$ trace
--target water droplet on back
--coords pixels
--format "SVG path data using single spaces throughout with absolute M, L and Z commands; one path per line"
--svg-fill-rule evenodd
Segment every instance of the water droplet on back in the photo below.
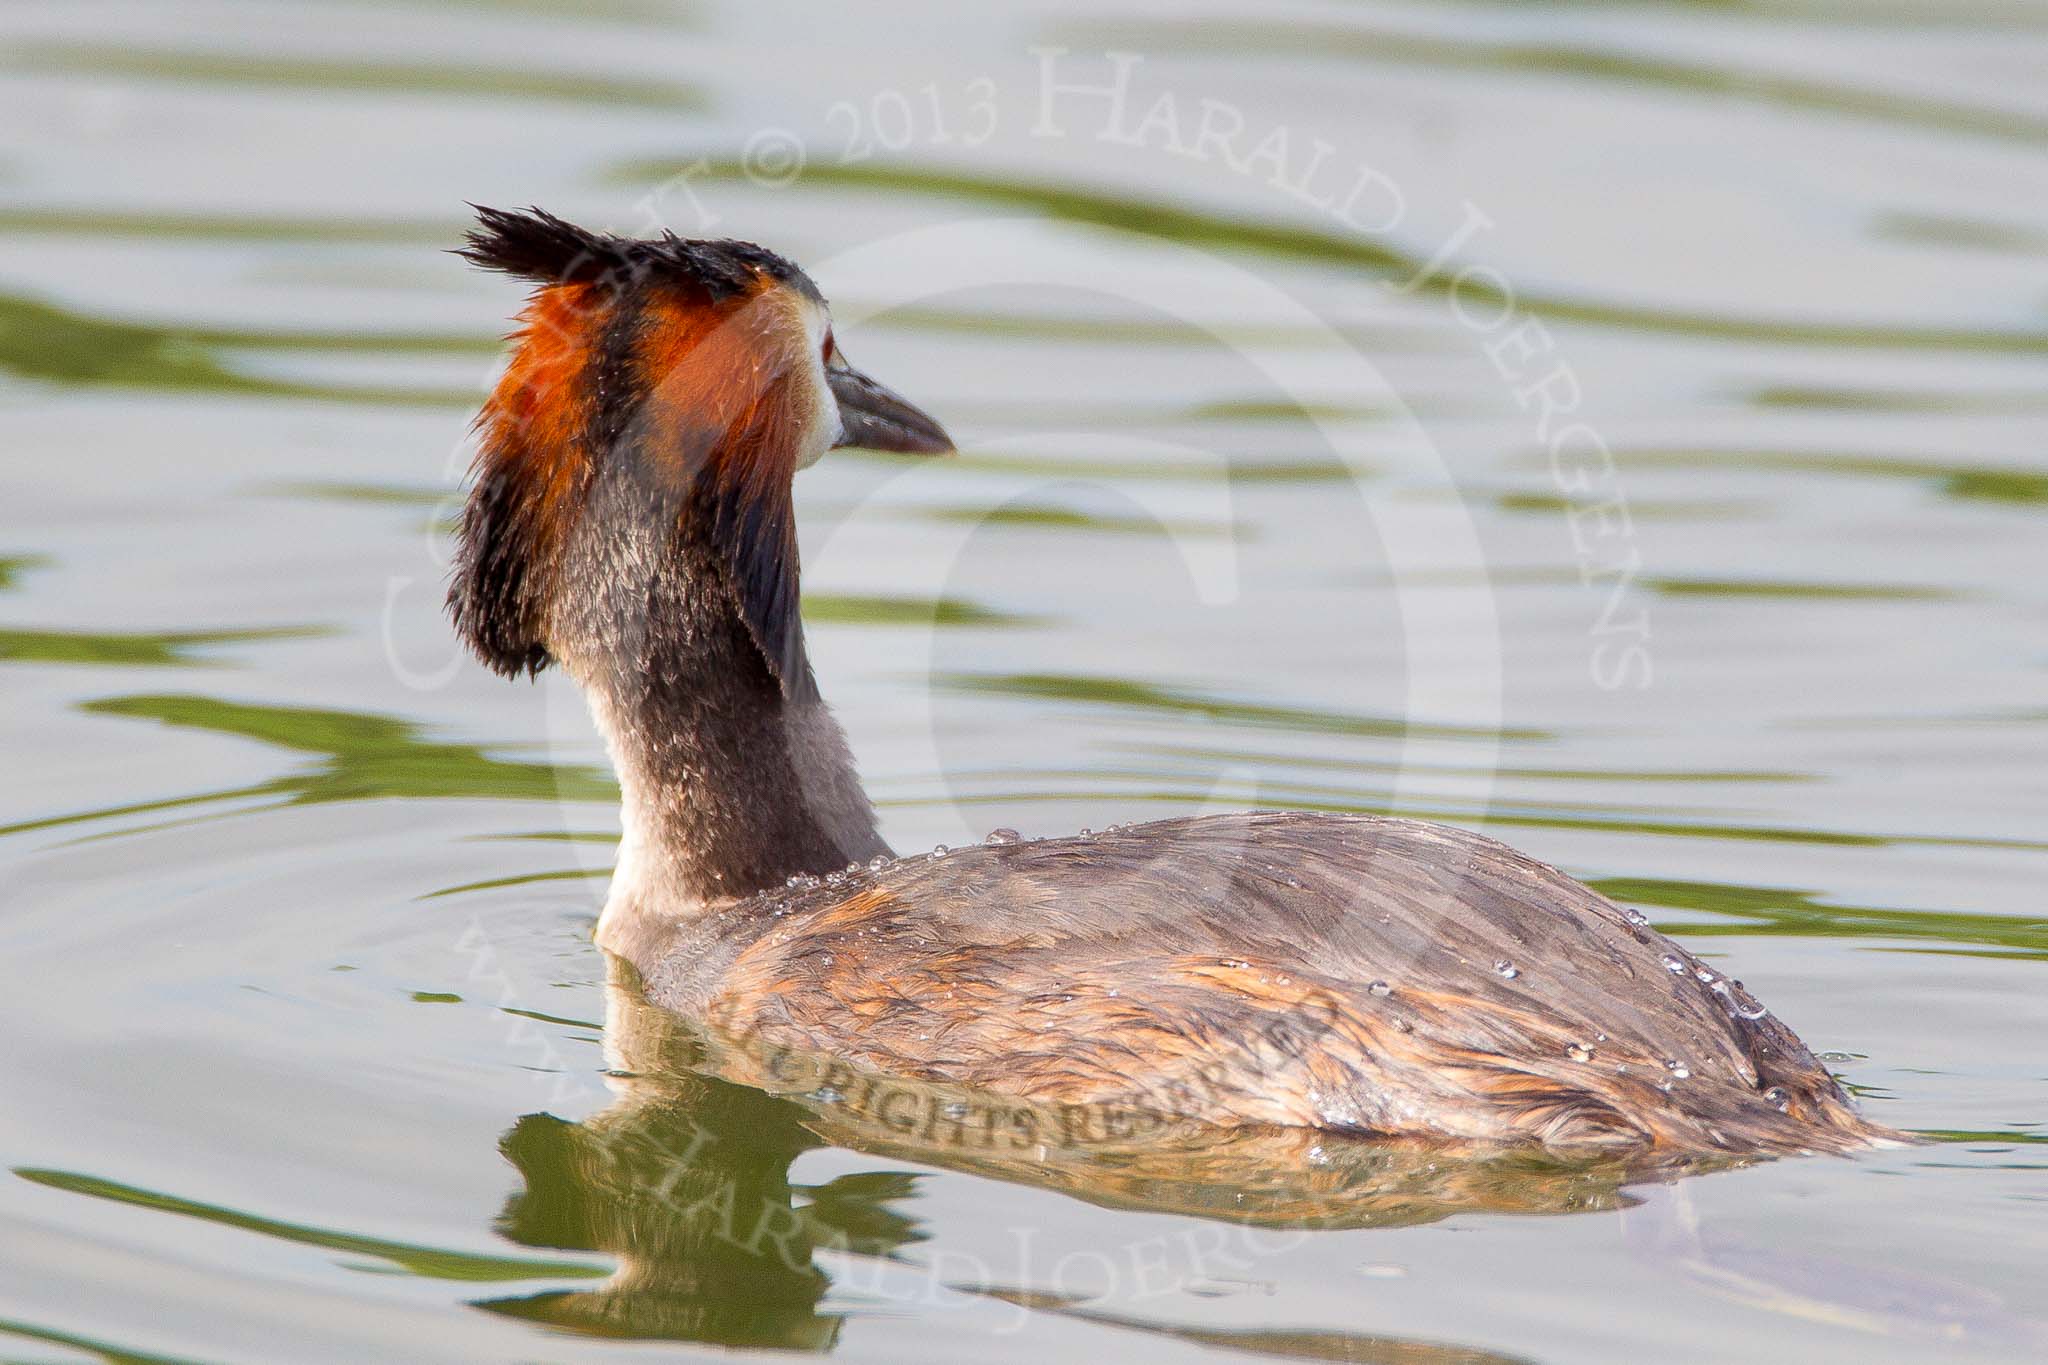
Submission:
M 1022 836 L 1017 830 L 1006 827 L 1000 827 L 990 831 L 984 838 L 983 843 L 990 846 L 1013 845 L 1021 842 Z
M 1569 1058 L 1576 1062 L 1586 1062 L 1592 1060 L 1594 1053 L 1594 1049 L 1582 1043 L 1573 1042 L 1565 1049 Z
M 1499 975 L 1507 979 L 1513 979 L 1519 975 L 1519 969 L 1512 962 L 1502 958 L 1494 963 L 1493 970 Z
M 1372 995 L 1383 998 L 1391 995 L 1393 989 L 1389 983 L 1383 980 L 1375 980 L 1369 984 L 1369 990 Z
M 1675 955 L 1666 953 L 1662 956 L 1661 961 L 1665 968 L 1674 974 L 1681 975 L 1686 974 L 1688 969 L 1685 963 Z

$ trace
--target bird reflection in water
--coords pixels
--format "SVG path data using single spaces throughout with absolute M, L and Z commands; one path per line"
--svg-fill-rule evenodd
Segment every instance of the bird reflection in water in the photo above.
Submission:
M 824 1304 L 833 1281 L 818 1265 L 819 1253 L 902 1260 L 925 1235 L 902 1207 L 919 1176 L 905 1170 L 852 1174 L 809 1185 L 791 1181 L 791 1165 L 802 1153 L 827 1146 L 1050 1189 L 1108 1207 L 1218 1219 L 1271 1231 L 1382 1228 L 1429 1223 L 1460 1212 L 1556 1214 L 1619 1208 L 1635 1202 L 1626 1185 L 1740 1161 L 1566 1160 L 1539 1152 L 1364 1141 L 1305 1129 L 1204 1127 L 1145 1112 L 1038 1109 L 945 1086 L 858 1073 L 840 1062 L 715 1035 L 644 1003 L 630 967 L 613 960 L 605 1036 L 616 1102 L 578 1123 L 539 1113 L 519 1119 L 500 1144 L 525 1183 L 498 1220 L 503 1234 L 524 1245 L 608 1253 L 618 1269 L 602 1284 L 480 1303 L 495 1312 L 595 1335 L 824 1351 L 836 1345 L 844 1314 Z M 1507 1357 L 1448 1345 L 1325 1331 L 1223 1330 L 1162 1325 L 1093 1308 L 1072 1296 L 1023 1285 L 963 1283 L 945 1287 L 1023 1308 L 1267 1355 L 1373 1361 L 1498 1361 Z

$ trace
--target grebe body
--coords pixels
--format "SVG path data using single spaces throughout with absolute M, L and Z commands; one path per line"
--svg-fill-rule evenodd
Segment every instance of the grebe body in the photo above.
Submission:
M 1811 1052 L 1743 989 L 1600 894 L 1499 842 L 1467 831 L 1411 820 L 1273 812 L 1174 819 L 1074 837 L 979 845 L 811 878 L 676 919 L 635 913 L 628 898 L 609 909 L 608 936 L 639 969 L 650 1002 L 777 1045 L 829 1051 L 876 1072 L 952 1082 L 1061 1105 L 1225 1124 L 1258 1123 L 1559 1147 L 1659 1144 L 1704 1152 L 1853 1146 L 1867 1132 Z
M 1743 989 L 1593 890 L 1480 834 L 1410 820 L 1275 812 L 1169 820 L 1069 838 L 1013 840 L 897 859 L 884 843 L 803 649 L 790 481 L 836 444 L 935 454 L 952 448 L 939 424 L 845 362 L 818 289 L 790 262 L 746 243 L 624 239 L 582 231 L 547 214 L 485 211 L 464 255 L 536 283 L 512 362 L 483 411 L 475 482 L 461 522 L 450 604 L 458 629 L 486 663 L 510 676 L 559 662 L 585 690 L 620 777 L 624 835 L 597 942 L 636 969 L 651 1003 L 724 1029 L 839 1057 L 865 1069 L 1065 1106 L 1133 1109 L 1201 1123 L 1287 1125 L 1444 1140 L 1742 1153 L 1848 1149 L 1888 1135 L 1860 1118 L 1811 1052 Z

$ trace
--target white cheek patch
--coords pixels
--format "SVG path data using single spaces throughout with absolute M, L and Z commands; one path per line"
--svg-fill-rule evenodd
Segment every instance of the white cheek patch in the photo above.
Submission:
M 797 455 L 796 468 L 804 469 L 816 464 L 843 434 L 843 424 L 836 400 L 828 383 L 822 355 L 825 338 L 830 329 L 830 316 L 821 305 L 812 305 L 803 309 L 803 322 L 809 360 L 809 382 L 812 412 L 805 424 Z

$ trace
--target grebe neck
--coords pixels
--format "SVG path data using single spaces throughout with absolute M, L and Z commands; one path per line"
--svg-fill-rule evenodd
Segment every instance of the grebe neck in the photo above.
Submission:
M 621 918 L 675 920 L 718 902 L 781 886 L 794 874 L 821 874 L 888 853 L 842 734 L 817 692 L 806 660 L 796 654 L 797 684 L 779 682 L 740 613 L 728 567 L 686 521 L 667 534 L 594 537 L 587 554 L 572 555 L 576 605 L 557 605 L 556 652 L 582 686 L 610 751 L 622 791 L 622 843 L 599 937 L 607 948 Z

